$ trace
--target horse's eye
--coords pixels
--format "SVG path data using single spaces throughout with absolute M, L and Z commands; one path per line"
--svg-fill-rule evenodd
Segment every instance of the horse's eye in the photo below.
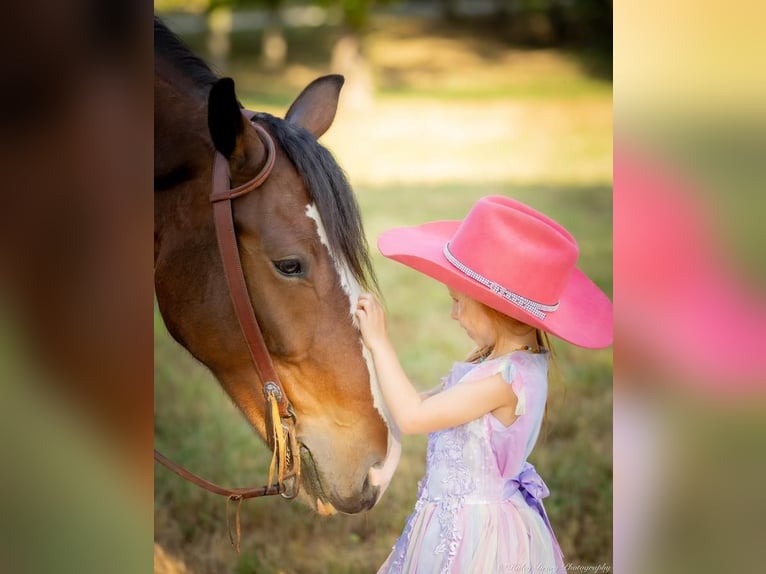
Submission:
M 274 261 L 273 264 L 278 271 L 282 275 L 294 277 L 303 275 L 303 268 L 299 259 L 285 259 L 283 260 Z

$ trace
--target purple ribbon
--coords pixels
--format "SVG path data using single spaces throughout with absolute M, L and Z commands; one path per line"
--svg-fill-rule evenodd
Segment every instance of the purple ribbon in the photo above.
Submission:
M 517 476 L 506 481 L 503 493 L 504 499 L 508 499 L 518 491 L 520 491 L 528 505 L 535 509 L 539 513 L 550 532 L 554 543 L 560 553 L 560 548 L 548 517 L 541 500 L 551 493 L 531 463 L 525 462 L 520 473 Z

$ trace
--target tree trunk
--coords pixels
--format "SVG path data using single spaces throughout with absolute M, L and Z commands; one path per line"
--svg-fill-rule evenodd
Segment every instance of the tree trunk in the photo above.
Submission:
M 273 70 L 280 69 L 285 66 L 287 58 L 287 43 L 285 37 L 280 11 L 277 9 L 269 11 L 269 22 L 263 32 L 261 58 L 265 68 Z
M 207 44 L 209 56 L 209 62 L 213 68 L 223 75 L 227 73 L 231 44 L 230 38 L 233 18 L 231 8 L 227 6 L 220 6 L 209 12 L 207 18 L 207 27 L 208 31 Z
M 553 41 L 556 43 L 564 42 L 570 39 L 570 36 L 567 24 L 565 9 L 559 0 L 554 0 L 550 2 L 548 13 L 549 18 L 553 32 Z
M 345 77 L 344 94 L 344 105 L 352 109 L 359 111 L 369 110 L 374 105 L 374 86 L 371 67 L 363 53 L 361 40 L 358 34 L 348 31 L 342 35 L 333 48 L 331 66 L 333 72 L 341 74 Z
M 448 21 L 454 21 L 458 20 L 459 14 L 459 6 L 460 0 L 441 0 L 442 10 L 443 17 Z
M 509 7 L 510 0 L 494 0 L 494 12 L 495 16 L 499 19 L 504 20 L 509 16 L 510 12 L 510 5 Z

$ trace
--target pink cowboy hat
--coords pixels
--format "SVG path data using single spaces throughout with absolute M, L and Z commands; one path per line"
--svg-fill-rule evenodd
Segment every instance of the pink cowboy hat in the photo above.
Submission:
M 479 199 L 463 221 L 436 221 L 413 227 L 394 228 L 379 236 L 378 247 L 383 255 L 425 274 L 507 315 L 582 347 L 589 348 L 604 348 L 612 344 L 612 304 L 606 295 L 576 266 L 578 248 L 575 239 L 560 225 L 548 217 L 519 202 L 503 196 L 490 196 Z

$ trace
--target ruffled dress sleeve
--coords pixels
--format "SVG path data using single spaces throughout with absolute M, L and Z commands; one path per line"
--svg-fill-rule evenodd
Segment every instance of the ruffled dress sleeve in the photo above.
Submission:
M 525 414 L 526 410 L 526 394 L 521 377 L 518 376 L 516 367 L 508 357 L 497 361 L 497 364 L 491 374 L 501 374 L 506 383 L 510 384 L 513 391 L 517 398 L 517 402 L 515 410 L 515 415 L 519 416 Z
M 510 385 L 517 398 L 515 413 L 517 417 L 511 424 L 507 426 L 490 413 L 485 418 L 490 441 L 501 475 L 506 478 L 510 478 L 518 474 L 535 445 L 542 424 L 547 392 L 547 356 L 542 354 L 515 353 L 492 362 L 491 369 L 487 375 L 500 374 L 505 382 Z
M 522 377 L 520 377 L 516 366 L 509 355 L 500 358 L 487 361 L 476 366 L 466 375 L 466 381 L 473 381 L 485 379 L 498 374 L 502 376 L 506 383 L 510 384 L 513 391 L 517 398 L 517 403 L 515 411 L 515 415 L 523 415 L 526 411 L 526 404 L 527 400 Z

